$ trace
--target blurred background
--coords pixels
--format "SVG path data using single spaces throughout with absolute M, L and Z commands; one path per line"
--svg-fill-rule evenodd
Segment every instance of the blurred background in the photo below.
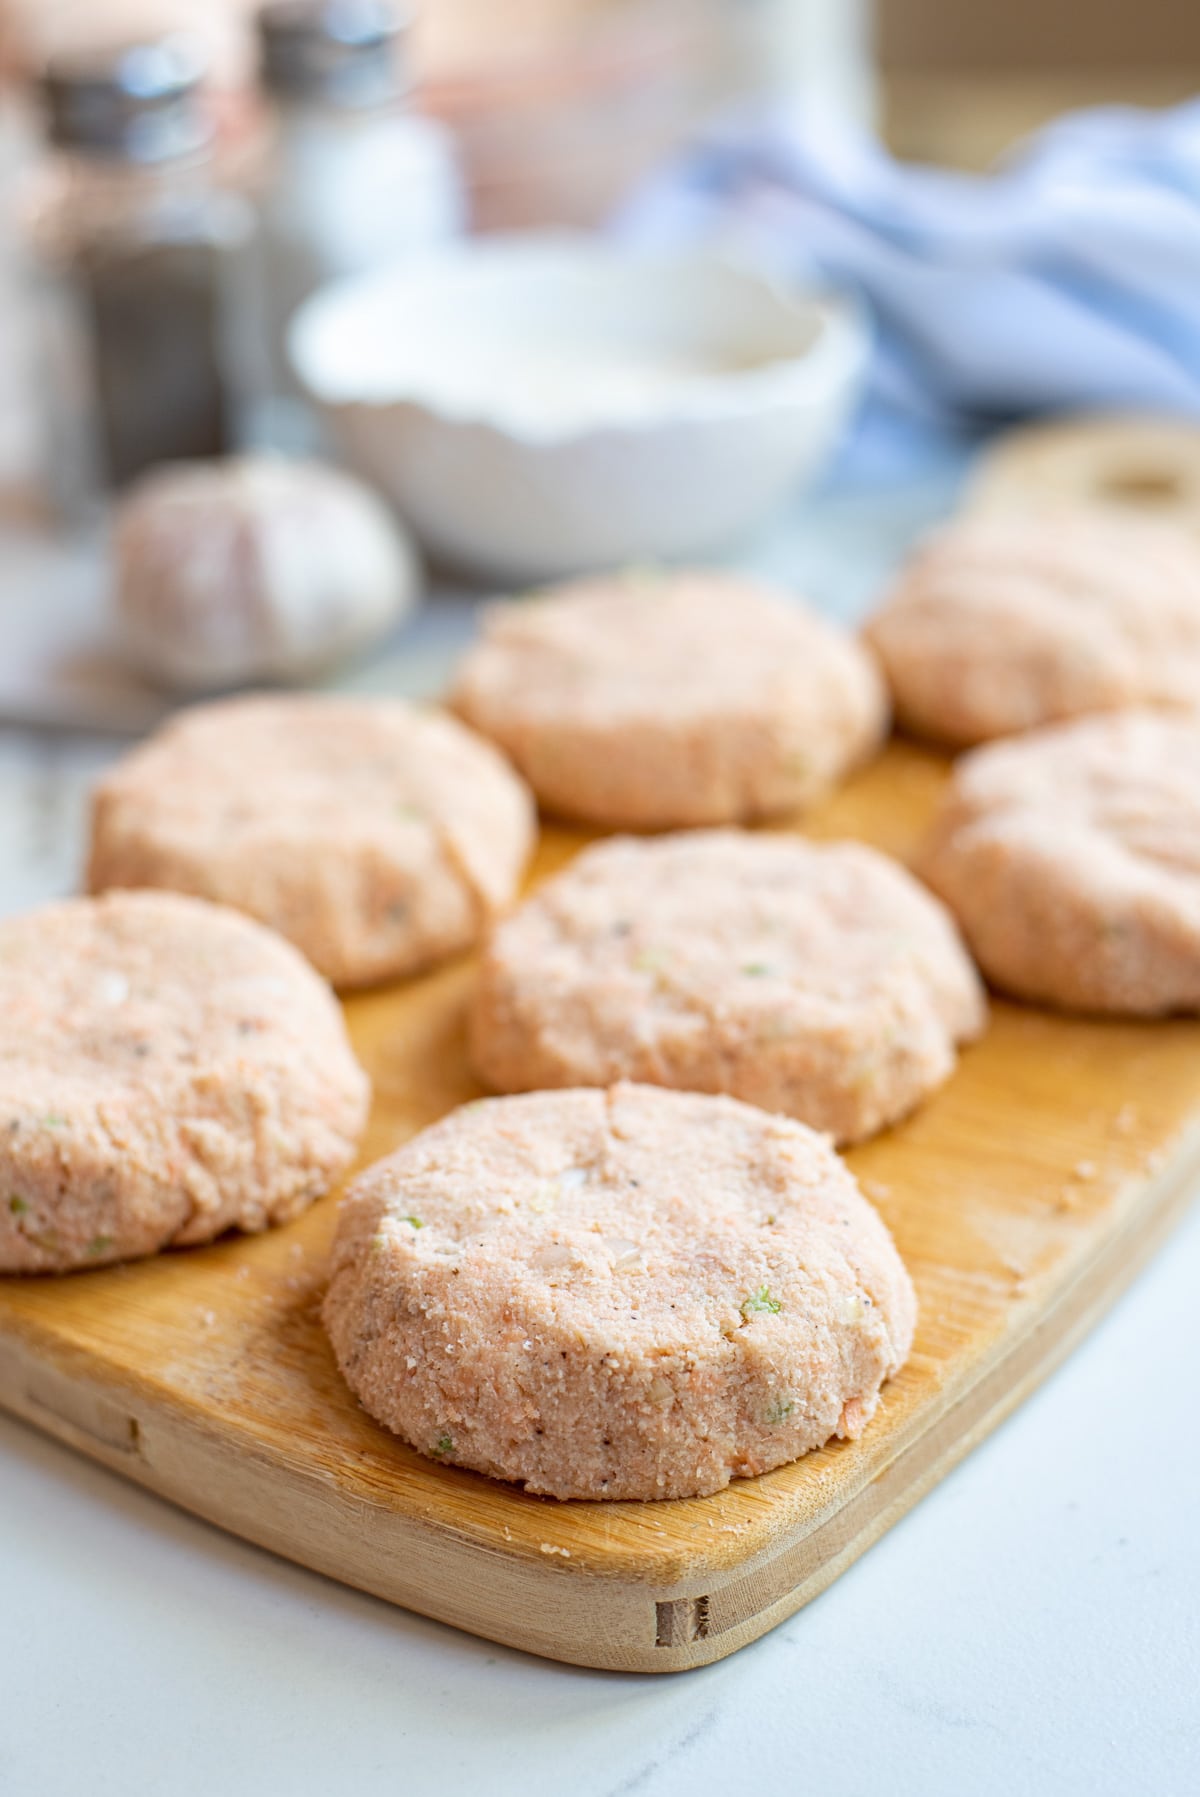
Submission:
M 984 168 L 1017 139 L 1068 109 L 1115 102 L 1158 107 L 1186 100 L 1200 86 L 1200 11 L 1188 0 L 1148 0 L 1136 6 L 1114 0 L 975 0 L 967 7 L 940 0 L 880 0 L 876 11 L 883 128 L 890 144 L 902 156 L 977 169 Z
M 414 71 L 427 105 L 464 132 L 483 223 L 578 218 L 606 205 L 704 110 L 738 89 L 791 88 L 818 103 L 875 117 L 898 155 L 981 169 L 1018 137 L 1066 109 L 1116 100 L 1156 106 L 1188 98 L 1200 78 L 1200 11 L 1188 0 L 1088 0 L 975 0 L 967 7 L 948 0 L 502 0 L 424 0 L 414 14 Z M 1 0 L 0 41 L 8 81 L 18 81 L 62 45 L 183 28 L 198 35 L 212 50 L 214 79 L 232 95 L 246 94 L 254 83 L 253 0 Z
M 0 593 L 41 586 L 45 604 L 7 607 L 7 637 L 37 640 L 0 691 L 0 710 L 20 710 L 19 690 L 58 681 L 88 622 L 121 612 L 105 531 L 131 484 L 163 464 L 245 452 L 325 456 L 382 492 L 432 567 L 492 589 L 622 557 L 732 554 L 791 499 L 902 484 L 1013 422 L 1118 411 L 1171 420 L 1169 465 L 1126 480 L 1150 504 L 1182 490 L 1200 392 L 1200 8 L 1185 0 L 773 0 L 423 0 L 411 9 L 378 1 L 0 0 L 0 522 Z M 510 257 L 512 233 L 585 232 L 596 253 L 586 268 Z M 759 291 L 697 261 L 649 283 L 621 258 L 721 257 L 757 273 Z M 414 576 L 393 619 L 412 612 Z

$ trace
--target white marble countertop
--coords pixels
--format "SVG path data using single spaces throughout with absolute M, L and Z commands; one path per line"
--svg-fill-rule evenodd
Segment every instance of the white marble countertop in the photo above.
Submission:
M 541 1788 L 583 1797 L 690 1797 L 711 1791 L 790 1792 L 802 1787 L 847 1797 L 972 1797 L 1153 1792 L 1155 1797 L 1193 1797 L 1200 1788 L 1200 1348 L 1200 1210 L 1073 1358 L 1036 1396 L 811 1607 L 726 1663 L 676 1677 L 612 1675 L 547 1664 L 394 1610 L 226 1537 L 8 1420 L 0 1418 L 0 1792 L 5 1797 L 259 1797 L 440 1791 L 503 1797 Z M 74 884 L 85 785 L 114 749 L 101 739 L 0 730 L 0 913 L 13 911 Z M 793 571 L 833 609 L 850 613 L 906 532 L 937 498 L 875 505 L 868 533 L 854 509 L 827 511 L 820 532 L 801 516 L 755 560 Z M 408 650 L 376 668 L 368 684 L 418 682 L 466 622 L 461 604 L 428 613 Z
M 758 1643 L 710 1669 L 674 1676 L 604 1674 L 545 1663 L 409 1615 L 304 1572 L 199 1523 L 17 1424 L 0 1420 L 0 1787 L 9 1797 L 396 1797 L 396 1793 L 518 1797 L 545 1791 L 587 1797 L 707 1797 L 707 1793 L 819 1793 L 826 1797 L 1193 1797 L 1200 1785 L 1200 1440 L 1194 1418 L 1200 1375 L 1200 1212 L 1195 1212 L 1127 1297 L 1052 1381 L 817 1601 Z

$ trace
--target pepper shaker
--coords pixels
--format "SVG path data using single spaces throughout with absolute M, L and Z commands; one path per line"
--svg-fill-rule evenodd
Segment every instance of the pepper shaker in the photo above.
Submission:
M 33 280 L 41 328 L 47 481 L 58 512 L 72 518 L 88 513 L 90 501 L 162 461 L 220 454 L 232 449 L 240 434 L 244 356 L 239 358 L 237 309 L 254 222 L 249 201 L 221 187 L 214 175 L 214 133 L 202 98 L 203 62 L 189 41 L 175 37 L 52 59 L 41 82 L 51 154 L 30 197 L 29 225 L 37 262 Z

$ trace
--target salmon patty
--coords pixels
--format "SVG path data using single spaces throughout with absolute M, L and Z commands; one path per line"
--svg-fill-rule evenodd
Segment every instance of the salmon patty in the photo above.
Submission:
M 92 892 L 117 887 L 156 887 L 194 894 L 244 910 L 291 940 L 323 975 L 340 987 L 360 986 L 415 973 L 473 945 L 493 915 L 512 900 L 532 849 L 535 819 L 527 789 L 492 747 L 445 713 L 400 702 L 308 696 L 261 696 L 219 702 L 185 711 L 115 767 L 94 793 L 88 883 Z
M 584 580 L 485 612 L 482 639 L 461 662 L 449 701 L 465 719 L 504 748 L 549 812 L 605 827 L 651 829 L 745 821 L 806 808 L 879 747 L 888 723 L 881 677 L 869 653 L 837 627 L 746 576 L 714 571 L 639 573 Z
M 815 844 L 797 836 L 728 830 L 680 833 L 651 840 L 618 838 L 592 846 L 496 928 L 484 956 L 470 1022 L 471 1058 L 485 1084 L 502 1091 L 610 1083 L 625 1078 L 702 1092 L 721 1092 L 794 1116 L 848 1143 L 902 1117 L 947 1078 L 956 1064 L 956 1044 L 980 1034 L 986 1018 L 981 984 L 945 909 L 898 864 L 865 844 Z
M 167 1246 L 205 1243 L 228 1229 L 259 1230 L 297 1217 L 350 1163 L 367 1114 L 369 1083 L 353 1057 L 337 1003 L 328 987 L 284 940 L 233 911 L 169 893 L 124 893 L 66 901 L 0 924 L 0 1272 L 57 1272 L 151 1254 Z
M 784 1464 L 836 1437 L 857 1437 L 876 1409 L 881 1385 L 901 1368 L 912 1344 L 916 1306 L 912 1285 L 884 1224 L 826 1140 L 803 1126 L 728 1099 L 623 1085 L 484 1101 L 459 1109 L 356 1180 L 341 1208 L 324 1317 L 342 1373 L 369 1413 L 426 1455 L 563 1499 L 694 1497 Z
M 921 859 L 921 871 L 957 916 L 976 958 L 993 985 L 1018 997 L 1070 1009 L 1146 1016 L 1200 1010 L 1200 719 L 1132 712 L 1055 727 L 973 752 L 959 762 Z
M 919 549 L 865 632 L 883 662 L 899 722 L 917 735 L 964 747 L 1081 715 L 1142 706 L 1191 709 L 1200 690 L 1200 542 L 1176 526 L 1097 506 L 1020 516 L 969 515 L 945 527 Z

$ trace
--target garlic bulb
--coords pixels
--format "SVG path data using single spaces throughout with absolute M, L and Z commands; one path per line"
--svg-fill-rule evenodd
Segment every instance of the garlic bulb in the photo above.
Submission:
M 382 500 L 363 484 L 330 465 L 249 455 L 225 460 L 182 462 L 157 468 L 135 484 L 118 508 L 115 532 L 115 606 L 128 655 L 150 676 L 179 690 L 204 691 L 259 680 L 294 681 L 322 671 L 381 636 L 416 604 L 420 571 L 409 540 Z

